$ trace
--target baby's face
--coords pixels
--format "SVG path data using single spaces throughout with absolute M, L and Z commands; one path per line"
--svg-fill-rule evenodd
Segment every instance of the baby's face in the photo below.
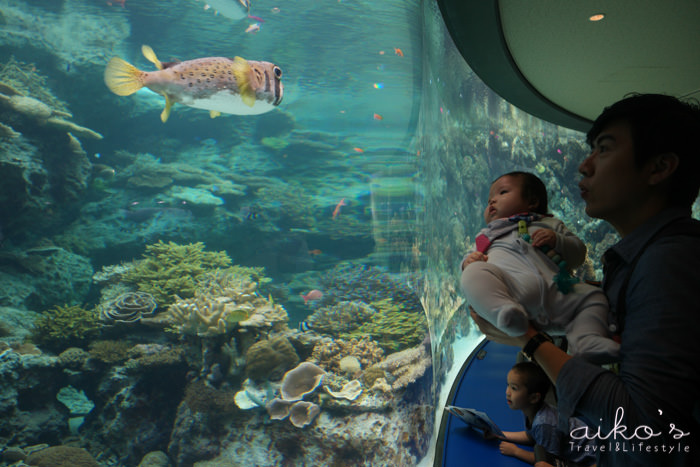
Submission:
M 528 211 L 533 207 L 522 197 L 522 182 L 520 177 L 508 176 L 502 176 L 493 183 L 490 188 L 488 204 L 484 212 L 484 219 L 487 224 L 498 218 L 509 217 L 519 213 Z

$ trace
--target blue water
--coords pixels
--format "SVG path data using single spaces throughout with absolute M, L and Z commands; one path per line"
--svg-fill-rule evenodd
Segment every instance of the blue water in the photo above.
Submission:
M 281 1 L 253 0 L 249 17 L 234 22 L 200 0 L 0 0 L 0 381 L 0 450 L 35 463 L 44 455 L 46 465 L 77 465 L 78 456 L 90 456 L 88 465 L 135 466 L 154 451 L 173 466 L 429 465 L 437 402 L 451 366 L 462 357 L 451 348 L 460 338 L 474 338 L 456 283 L 456 266 L 478 230 L 489 181 L 507 170 L 535 170 L 547 182 L 552 210 L 595 247 L 588 252 L 595 259 L 613 239 L 609 230 L 585 218 L 576 197 L 576 166 L 586 149 L 581 135 L 531 118 L 501 100 L 477 79 L 452 45 L 433 2 L 322 0 Z M 284 98 L 278 108 L 258 116 L 223 115 L 212 120 L 207 111 L 176 104 L 166 124 L 160 121 L 164 98 L 145 89 L 125 98 L 111 94 L 102 80 L 107 61 L 116 55 L 146 71 L 155 69 L 141 54 L 141 45 L 150 45 L 162 62 L 221 56 L 273 62 L 283 70 Z M 264 405 L 282 396 L 282 379 L 304 361 L 315 363 L 326 375 L 302 399 L 319 409 L 306 423 L 273 418 Z M 363 392 L 358 398 L 331 395 L 356 380 Z M 60 464 L 52 456 L 64 455 L 73 460 Z

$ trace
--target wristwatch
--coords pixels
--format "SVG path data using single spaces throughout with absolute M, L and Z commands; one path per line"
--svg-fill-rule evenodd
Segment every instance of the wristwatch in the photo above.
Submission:
M 547 334 L 543 332 L 538 332 L 529 340 L 523 348 L 522 351 L 529 360 L 534 360 L 534 353 L 539 347 L 542 343 L 547 342 L 553 343 L 552 337 Z

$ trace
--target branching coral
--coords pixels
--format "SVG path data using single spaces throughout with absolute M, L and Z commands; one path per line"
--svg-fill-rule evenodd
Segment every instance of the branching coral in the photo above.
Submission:
M 166 243 L 160 241 L 147 247 L 142 260 L 136 262 L 123 276 L 123 280 L 137 285 L 140 291 L 151 294 L 157 303 L 164 305 L 172 304 L 178 297 L 187 298 L 193 297 L 197 288 L 197 282 L 207 271 L 217 268 L 223 268 L 231 265 L 231 260 L 225 252 L 204 252 L 205 244 L 198 242 L 193 244 L 181 245 L 172 242 Z
M 59 347 L 67 347 L 69 344 L 82 341 L 97 330 L 97 315 L 95 311 L 86 309 L 80 306 L 72 305 L 73 306 L 66 305 L 64 306 L 58 306 L 45 312 L 42 316 L 35 321 L 32 340 L 37 343 L 51 345 Z
M 316 332 L 340 337 L 341 334 L 346 334 L 356 329 L 362 323 L 370 319 L 375 312 L 375 310 L 365 303 L 358 301 L 343 301 L 331 306 L 319 308 L 306 320 L 310 327 Z
M 355 338 L 359 339 L 365 336 L 369 336 L 387 351 L 391 352 L 414 346 L 423 340 L 427 331 L 427 321 L 421 310 L 413 310 L 409 311 L 404 309 L 405 302 L 395 302 L 391 297 L 374 301 L 369 305 L 360 301 L 346 302 L 341 302 L 332 306 L 319 308 L 306 320 L 314 331 L 347 340 Z
M 259 295 L 256 291 L 258 284 L 251 279 L 246 268 L 232 268 L 204 276 L 195 292 L 195 298 L 185 299 L 176 296 L 177 301 L 169 307 L 168 318 L 172 324 L 169 330 L 182 334 L 195 334 L 201 336 L 207 336 L 227 333 L 237 327 L 248 327 L 269 328 L 278 323 L 288 321 L 288 315 L 282 306 Z
M 347 338 L 367 336 L 371 336 L 386 351 L 393 352 L 414 346 L 423 341 L 428 331 L 427 320 L 421 311 L 404 311 L 400 304 L 394 303 L 392 299 L 387 298 L 371 303 L 376 310 L 369 320 L 362 323 L 353 331 L 341 334 L 341 337 Z
M 342 301 L 351 301 L 355 300 L 370 303 L 391 297 L 392 301 L 406 310 L 421 310 L 419 298 L 406 280 L 387 273 L 379 268 L 360 266 L 339 265 L 323 275 L 320 279 L 324 295 L 320 304 L 325 305 L 333 304 Z

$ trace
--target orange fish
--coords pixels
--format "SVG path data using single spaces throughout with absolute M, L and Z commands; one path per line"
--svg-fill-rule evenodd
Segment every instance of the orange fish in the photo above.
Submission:
M 308 304 L 309 301 L 313 301 L 318 300 L 322 298 L 323 294 L 320 290 L 314 289 L 310 291 L 306 294 L 307 295 L 301 294 L 300 295 L 304 300 L 304 304 Z
M 354 150 L 354 151 L 358 153 L 364 153 L 364 150 L 362 148 L 356 147 L 352 149 Z
M 345 202 L 345 198 L 342 198 L 338 204 L 336 206 L 333 212 L 332 217 L 333 220 L 337 217 L 340 212 L 340 208 L 343 206 L 347 206 L 347 204 Z
M 383 120 L 383 116 L 379 114 L 375 113 L 374 112 L 373 117 L 376 120 Z
M 316 256 L 322 254 L 322 251 L 319 249 L 315 249 L 311 250 L 308 250 L 308 254 L 314 256 Z
M 400 48 L 394 48 L 395 54 L 399 56 L 400 57 L 404 57 L 404 54 Z

